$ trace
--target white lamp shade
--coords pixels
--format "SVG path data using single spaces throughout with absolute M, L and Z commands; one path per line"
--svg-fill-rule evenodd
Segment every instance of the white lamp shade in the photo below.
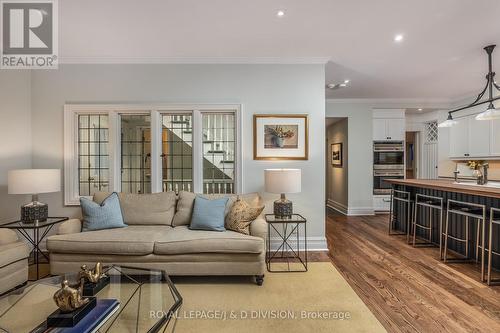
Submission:
M 475 119 L 478 120 L 491 120 L 500 119 L 500 109 L 497 109 L 493 107 L 489 107 L 487 110 L 477 115 L 476 115 Z
M 44 193 L 59 192 L 61 188 L 61 173 L 59 169 L 26 169 L 22 170 L 12 170 L 8 172 L 8 194 L 37 194 Z
M 266 192 L 283 194 L 290 193 L 297 193 L 301 192 L 301 169 L 265 169 L 265 188 Z

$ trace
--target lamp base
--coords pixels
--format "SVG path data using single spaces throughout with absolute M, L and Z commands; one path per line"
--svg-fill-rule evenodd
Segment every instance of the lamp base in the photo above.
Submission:
M 37 201 L 35 201 L 21 207 L 21 221 L 25 223 L 29 223 L 42 222 L 46 221 L 48 217 L 48 205 Z
M 290 218 L 293 213 L 293 206 L 292 202 L 287 199 L 286 198 L 284 194 L 281 194 L 281 198 L 278 200 L 274 201 L 274 214 L 276 217 L 283 218 Z

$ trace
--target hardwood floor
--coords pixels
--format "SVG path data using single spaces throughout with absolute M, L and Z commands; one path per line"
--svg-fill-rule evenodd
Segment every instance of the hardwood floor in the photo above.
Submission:
M 435 248 L 415 248 L 406 244 L 404 236 L 389 236 L 387 232 L 387 215 L 355 217 L 347 217 L 331 211 L 327 211 L 326 232 L 331 260 L 355 291 L 389 332 L 500 332 L 500 286 L 489 287 L 477 281 L 480 275 L 478 264 L 445 264 L 439 260 L 439 250 Z

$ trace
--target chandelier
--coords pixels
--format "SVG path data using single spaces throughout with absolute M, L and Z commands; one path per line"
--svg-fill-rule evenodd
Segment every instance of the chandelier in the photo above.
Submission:
M 472 103 L 468 105 L 448 112 L 448 116 L 446 120 L 438 125 L 440 127 L 450 127 L 456 124 L 457 122 L 452 115 L 453 113 L 477 106 L 479 105 L 488 104 L 488 106 L 486 110 L 477 114 L 475 118 L 477 120 L 487 120 L 500 119 L 500 109 L 495 108 L 493 102 L 500 99 L 500 96 L 494 98 L 493 95 L 494 89 L 500 92 L 500 86 L 494 81 L 495 73 L 492 69 L 492 54 L 494 49 L 496 45 L 489 45 L 484 48 L 488 56 L 488 61 L 489 71 L 486 77 L 487 82 L 485 87 L 477 97 Z M 488 91 L 488 100 L 482 100 L 486 93 Z

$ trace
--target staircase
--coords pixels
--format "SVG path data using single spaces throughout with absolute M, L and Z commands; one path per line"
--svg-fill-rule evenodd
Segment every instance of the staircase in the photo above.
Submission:
M 205 129 L 203 135 L 203 170 L 204 175 L 203 193 L 233 193 L 234 167 L 234 158 L 235 154 L 234 145 L 223 141 L 229 141 L 228 132 L 216 127 L 212 128 L 208 126 L 209 130 Z M 173 115 L 171 121 L 163 130 L 167 132 L 171 142 L 173 140 L 182 142 L 182 149 L 187 155 L 192 154 L 192 127 L 190 123 L 191 117 L 186 117 L 182 115 L 177 116 Z M 172 190 L 177 191 L 181 190 L 192 191 L 190 187 L 192 180 L 186 180 L 177 184 L 176 180 L 168 180 L 164 179 L 164 190 Z M 174 126 L 168 126 L 174 124 L 178 126 Z M 224 125 L 219 127 L 225 127 Z

